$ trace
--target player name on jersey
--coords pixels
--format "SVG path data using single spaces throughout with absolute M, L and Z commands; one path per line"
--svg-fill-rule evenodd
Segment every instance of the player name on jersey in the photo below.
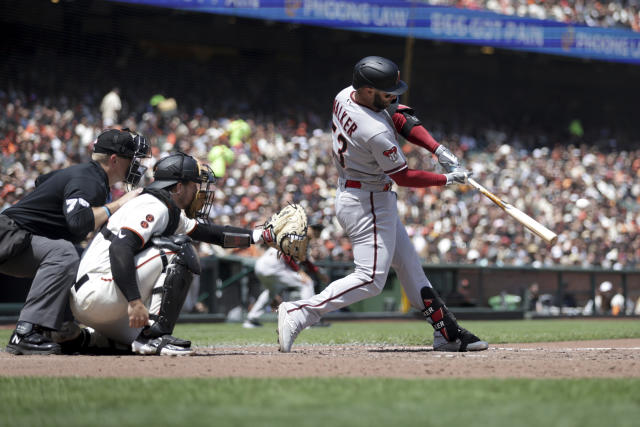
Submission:
M 346 134 L 351 137 L 353 132 L 358 128 L 357 124 L 350 118 L 342 105 L 334 98 L 333 109 L 333 113 L 343 129 Z

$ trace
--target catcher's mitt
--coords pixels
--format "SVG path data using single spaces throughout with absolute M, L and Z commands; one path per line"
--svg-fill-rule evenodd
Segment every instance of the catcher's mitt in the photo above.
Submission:
M 304 261 L 306 257 L 308 241 L 307 228 L 307 216 L 304 210 L 300 205 L 294 204 L 290 204 L 273 215 L 264 225 L 263 238 L 265 243 L 279 250 L 280 252 L 293 257 L 297 261 Z

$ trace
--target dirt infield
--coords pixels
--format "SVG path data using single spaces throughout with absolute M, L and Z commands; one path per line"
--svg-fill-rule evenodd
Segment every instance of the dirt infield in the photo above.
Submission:
M 279 354 L 276 346 L 196 348 L 195 355 L 179 357 L 127 356 L 14 356 L 5 352 L 0 352 L 0 376 L 156 377 L 174 378 L 183 377 L 375 377 L 410 378 L 455 377 L 466 378 L 529 378 L 640 377 L 640 339 L 493 345 L 487 351 L 474 353 L 440 353 L 424 347 L 344 346 L 295 346 L 291 354 Z

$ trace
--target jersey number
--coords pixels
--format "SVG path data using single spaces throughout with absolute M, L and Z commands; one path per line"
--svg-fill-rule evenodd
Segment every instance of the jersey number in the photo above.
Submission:
M 338 150 L 338 155 L 340 164 L 343 168 L 345 167 L 344 156 L 343 154 L 346 152 L 347 148 L 347 144 L 348 142 L 344 136 L 340 133 L 338 133 L 337 140 L 338 140 L 340 144 L 340 148 Z M 333 132 L 336 132 L 337 128 L 332 122 L 332 128 Z

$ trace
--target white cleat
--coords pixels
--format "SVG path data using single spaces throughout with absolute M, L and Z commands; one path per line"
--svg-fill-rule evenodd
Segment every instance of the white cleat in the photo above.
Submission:
M 300 332 L 301 330 L 296 324 L 292 318 L 286 311 L 292 306 L 284 301 L 278 307 L 278 326 L 277 331 L 278 335 L 279 351 L 286 353 L 290 352 L 294 341 Z
M 243 322 L 242 327 L 248 329 L 258 328 L 263 326 L 262 323 L 257 320 L 248 319 Z
M 145 338 L 140 336 L 132 343 L 131 348 L 132 352 L 142 355 L 161 355 L 180 356 L 193 354 L 193 349 L 182 347 L 171 344 L 165 337 L 153 338 Z

